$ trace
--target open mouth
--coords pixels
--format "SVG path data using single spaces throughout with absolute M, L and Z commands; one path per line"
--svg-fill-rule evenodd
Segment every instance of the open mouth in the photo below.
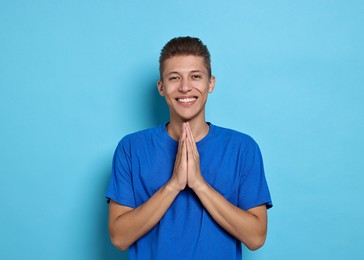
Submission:
M 176 98 L 177 101 L 183 104 L 186 104 L 191 103 L 197 100 L 197 97 L 189 97 L 185 98 Z

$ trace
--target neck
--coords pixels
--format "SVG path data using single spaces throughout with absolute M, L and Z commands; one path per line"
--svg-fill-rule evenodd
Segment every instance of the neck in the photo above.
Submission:
M 187 121 L 181 120 L 172 120 L 172 118 L 170 122 L 167 126 L 167 130 L 168 134 L 174 139 L 178 141 L 182 131 L 182 124 L 185 122 L 189 122 L 191 129 L 193 135 L 196 142 L 200 141 L 202 139 L 208 134 L 209 130 L 209 125 L 205 122 L 204 118 L 203 120 L 185 120 Z

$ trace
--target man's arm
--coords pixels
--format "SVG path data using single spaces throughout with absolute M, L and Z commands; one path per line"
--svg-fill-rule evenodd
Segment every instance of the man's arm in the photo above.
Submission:
M 123 206 L 111 200 L 109 207 L 109 230 L 112 243 L 121 250 L 125 250 L 133 243 L 155 226 L 160 220 L 168 209 L 178 194 L 178 192 L 173 189 L 169 188 L 168 183 L 161 188 L 146 202 L 140 206 L 134 209 L 129 207 Z
M 188 176 L 187 184 L 197 195 L 203 205 L 217 223 L 228 232 L 246 245 L 250 250 L 255 250 L 261 247 L 265 241 L 267 229 L 267 219 L 266 206 L 262 205 L 245 211 L 232 204 L 219 193 L 210 186 L 203 178 L 201 174 L 199 156 L 194 138 L 188 122 L 186 126 L 187 140 Z
M 171 205 L 180 191 L 184 189 L 187 184 L 187 160 L 186 133 L 183 131 L 180 138 L 174 169 L 171 179 L 143 204 L 134 209 L 126 206 L 121 205 L 111 200 L 109 207 L 109 230 L 112 243 L 118 248 L 125 251 L 128 247 L 145 234 L 157 224 Z
M 206 209 L 217 223 L 228 232 L 246 245 L 251 250 L 256 250 L 264 244 L 266 236 L 267 226 L 267 221 L 266 206 L 262 205 L 245 211 L 232 204 L 219 193 L 206 183 L 197 188 L 193 189 Z

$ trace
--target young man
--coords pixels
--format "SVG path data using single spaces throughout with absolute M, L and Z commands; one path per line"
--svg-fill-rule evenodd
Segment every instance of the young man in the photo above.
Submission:
M 199 39 L 190 37 L 177 37 L 168 42 L 162 50 L 160 58 L 160 79 L 158 83 L 158 92 L 166 99 L 170 113 L 170 122 L 165 125 L 131 134 L 123 138 L 116 149 L 113 161 L 113 171 L 106 196 L 110 202 L 109 209 L 109 229 L 113 244 L 121 250 L 129 249 L 129 259 L 242 259 L 241 242 L 253 251 L 264 245 L 267 229 L 267 210 L 272 204 L 264 173 L 262 160 L 259 148 L 251 137 L 235 131 L 219 127 L 205 121 L 205 106 L 208 96 L 215 88 L 215 77 L 211 75 L 210 56 L 208 49 Z

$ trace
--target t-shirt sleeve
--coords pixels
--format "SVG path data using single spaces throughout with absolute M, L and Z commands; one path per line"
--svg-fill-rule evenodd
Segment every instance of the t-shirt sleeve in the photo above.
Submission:
M 112 167 L 112 171 L 107 191 L 105 196 L 108 203 L 111 199 L 122 205 L 130 207 L 135 208 L 135 200 L 133 187 L 132 182 L 131 162 L 129 153 L 130 149 L 126 148 L 128 147 L 126 140 L 122 140 L 118 145 L 115 151 L 113 158 Z
M 265 204 L 267 208 L 272 208 L 272 203 L 267 183 L 265 176 L 263 162 L 261 153 L 259 147 L 252 139 L 252 143 L 246 147 L 242 160 L 242 170 L 240 178 L 239 199 L 239 207 L 245 210 L 261 205 Z

